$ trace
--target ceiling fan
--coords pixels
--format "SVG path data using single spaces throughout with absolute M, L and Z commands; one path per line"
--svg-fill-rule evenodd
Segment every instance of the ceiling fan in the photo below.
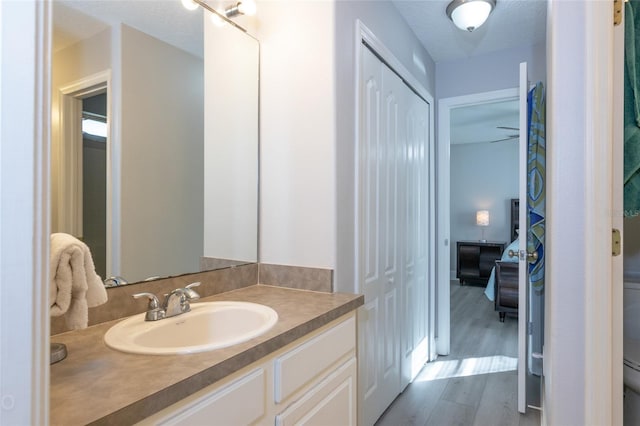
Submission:
M 518 133 L 506 135 L 507 137 L 495 140 L 489 141 L 488 142 L 490 143 L 494 143 L 506 141 L 519 139 L 519 128 L 503 126 L 496 126 L 497 129 L 511 130 L 518 131 Z

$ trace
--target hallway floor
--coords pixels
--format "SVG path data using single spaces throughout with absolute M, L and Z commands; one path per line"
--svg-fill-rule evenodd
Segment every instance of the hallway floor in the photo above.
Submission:
M 500 322 L 491 302 L 484 295 L 484 287 L 470 285 L 460 286 L 457 281 L 451 281 L 451 354 L 425 366 L 418 376 L 390 406 L 376 424 L 380 426 L 417 425 L 440 426 L 459 425 L 463 426 L 540 425 L 540 414 L 530 409 L 526 415 L 519 414 L 517 408 L 517 317 L 507 317 L 504 323 Z

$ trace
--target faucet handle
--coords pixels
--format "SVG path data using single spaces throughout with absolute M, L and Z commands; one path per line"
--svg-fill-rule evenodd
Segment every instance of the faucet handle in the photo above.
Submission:
M 193 288 L 201 285 L 201 282 L 195 282 L 190 284 L 185 287 L 185 294 L 187 297 L 187 299 L 192 301 L 197 300 L 201 297 L 200 296 Z
M 159 308 L 159 303 L 158 298 L 154 294 L 147 292 L 132 294 L 132 296 L 137 299 L 143 297 L 147 297 L 149 300 L 148 309 L 145 316 L 145 321 L 154 321 L 159 320 L 165 318 L 165 311 Z
M 136 299 L 146 297 L 149 299 L 149 309 L 158 309 L 159 307 L 159 302 L 157 296 L 151 293 L 147 292 L 141 292 L 143 293 L 138 293 L 131 295 Z

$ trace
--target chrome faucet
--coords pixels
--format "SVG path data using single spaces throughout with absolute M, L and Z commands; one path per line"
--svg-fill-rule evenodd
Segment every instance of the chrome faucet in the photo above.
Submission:
M 119 286 L 128 284 L 128 281 L 122 277 L 118 276 L 113 276 L 104 280 L 104 284 L 107 288 Z
M 154 321 L 179 315 L 191 311 L 190 302 L 198 300 L 200 296 L 193 288 L 199 286 L 201 282 L 196 282 L 186 286 L 185 288 L 178 288 L 173 290 L 168 294 L 166 294 L 162 307 L 160 307 L 158 298 L 154 294 L 146 292 L 134 294 L 133 298 L 147 297 L 149 301 L 148 309 L 145 316 L 145 321 Z
M 149 299 L 148 309 L 145 316 L 145 321 L 154 321 L 159 320 L 165 318 L 165 313 L 164 309 L 160 308 L 158 299 L 153 293 L 146 292 L 139 293 L 133 294 L 133 297 L 137 299 L 137 298 L 146 297 Z

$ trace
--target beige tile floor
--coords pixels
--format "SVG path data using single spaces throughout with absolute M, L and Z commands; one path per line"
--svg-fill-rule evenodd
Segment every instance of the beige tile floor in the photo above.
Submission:
M 451 282 L 451 354 L 426 365 L 419 375 L 391 405 L 376 424 L 382 426 L 417 425 L 440 426 L 458 425 L 465 426 L 540 425 L 540 415 L 536 410 L 529 410 L 525 416 L 517 412 L 517 317 L 507 317 L 504 323 L 500 322 L 491 302 L 483 295 L 484 287 L 474 286 L 460 286 L 456 280 Z

